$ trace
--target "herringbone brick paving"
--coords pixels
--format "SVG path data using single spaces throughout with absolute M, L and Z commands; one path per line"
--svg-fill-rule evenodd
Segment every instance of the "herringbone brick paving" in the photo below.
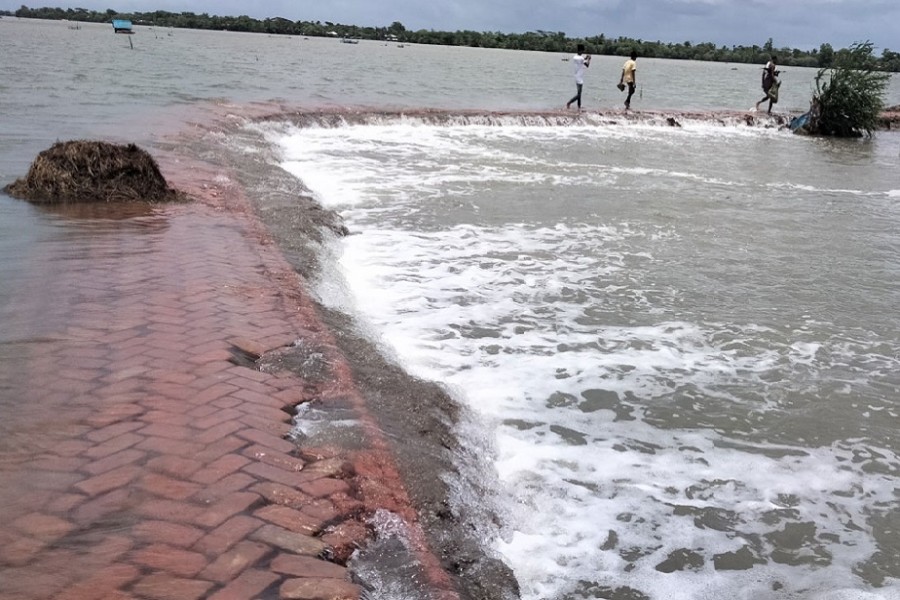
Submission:
M 286 438 L 294 405 L 304 398 L 296 375 L 264 373 L 232 362 L 234 340 L 251 340 L 263 349 L 289 345 L 299 334 L 292 308 L 268 280 L 264 262 L 243 221 L 201 203 L 154 209 L 150 214 L 122 219 L 58 217 L 59 234 L 36 245 L 28 261 L 32 276 L 19 292 L 15 322 L 5 329 L 4 340 L 15 344 L 17 356 L 0 364 L 0 395 L 12 418 L 2 429 L 10 435 L 0 443 L 0 600 L 227 599 L 274 598 L 358 598 L 360 591 L 341 566 L 319 558 L 329 545 L 317 535 L 344 510 L 329 498 L 349 491 L 335 463 L 305 464 Z

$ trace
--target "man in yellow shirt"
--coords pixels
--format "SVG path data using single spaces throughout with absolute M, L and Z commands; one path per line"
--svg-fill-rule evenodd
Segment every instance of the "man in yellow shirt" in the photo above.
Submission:
M 620 78 L 620 85 L 627 84 L 628 88 L 628 94 L 625 103 L 625 108 L 626 110 L 630 109 L 630 102 L 636 88 L 636 60 L 637 56 L 636 51 L 633 50 L 630 55 L 630 59 L 625 62 L 623 66 L 622 74 Z

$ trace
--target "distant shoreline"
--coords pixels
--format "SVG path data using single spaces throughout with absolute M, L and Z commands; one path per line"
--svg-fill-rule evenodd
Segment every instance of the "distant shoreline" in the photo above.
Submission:
M 388 26 L 365 26 L 290 20 L 278 16 L 261 20 L 245 16 L 198 15 L 190 12 L 174 13 L 163 11 L 110 14 L 82 9 L 68 10 L 46 7 L 35 9 L 23 7 L 15 11 L 0 11 L 0 15 L 8 15 L 23 18 L 109 23 L 112 18 L 131 20 L 134 24 L 143 26 L 260 33 L 273 35 L 302 36 L 342 39 L 363 39 L 372 41 L 565 53 L 571 53 L 578 43 L 583 43 L 590 54 L 625 57 L 635 50 L 642 58 L 662 58 L 726 63 L 763 64 L 774 54 L 782 58 L 780 66 L 827 68 L 833 66 L 836 55 L 846 49 L 833 47 L 827 42 L 812 50 L 785 47 L 775 48 L 770 38 L 763 46 L 717 45 L 710 42 L 682 43 L 642 40 L 619 35 L 607 35 L 601 32 L 596 35 L 570 38 L 564 32 L 536 31 L 518 33 L 463 31 L 408 30 L 401 22 L 395 21 Z M 886 49 L 881 57 L 873 57 L 880 70 L 900 73 L 900 54 Z

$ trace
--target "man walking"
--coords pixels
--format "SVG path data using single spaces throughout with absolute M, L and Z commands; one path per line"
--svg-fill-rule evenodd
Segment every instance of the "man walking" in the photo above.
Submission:
M 566 109 L 569 109 L 572 103 L 575 101 L 580 112 L 585 70 L 589 67 L 591 58 L 590 54 L 585 54 L 585 45 L 580 43 L 577 46 L 577 53 L 572 59 L 574 66 L 574 75 L 576 86 L 576 95 L 566 103 Z
M 628 94 L 625 103 L 625 109 L 629 111 L 631 100 L 636 88 L 636 60 L 637 56 L 636 51 L 633 50 L 630 55 L 630 59 L 624 63 L 620 79 L 619 86 L 627 85 L 628 89 Z
M 781 71 L 776 70 L 777 64 L 777 57 L 773 55 L 764 68 L 762 79 L 762 87 L 765 94 L 764 98 L 758 101 L 754 107 L 757 112 L 761 103 L 767 100 L 769 101 L 768 109 L 767 113 L 771 114 L 773 105 L 777 100 L 780 83 L 777 78 Z

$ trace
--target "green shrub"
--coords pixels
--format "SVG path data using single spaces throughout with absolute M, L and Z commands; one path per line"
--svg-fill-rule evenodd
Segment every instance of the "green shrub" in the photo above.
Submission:
M 878 118 L 884 107 L 884 92 L 891 76 L 888 72 L 877 71 L 872 42 L 854 43 L 849 49 L 836 52 L 832 66 L 820 69 L 816 77 L 816 91 L 812 104 L 812 117 L 808 128 L 810 133 L 843 137 L 858 137 L 872 134 L 876 127 Z

